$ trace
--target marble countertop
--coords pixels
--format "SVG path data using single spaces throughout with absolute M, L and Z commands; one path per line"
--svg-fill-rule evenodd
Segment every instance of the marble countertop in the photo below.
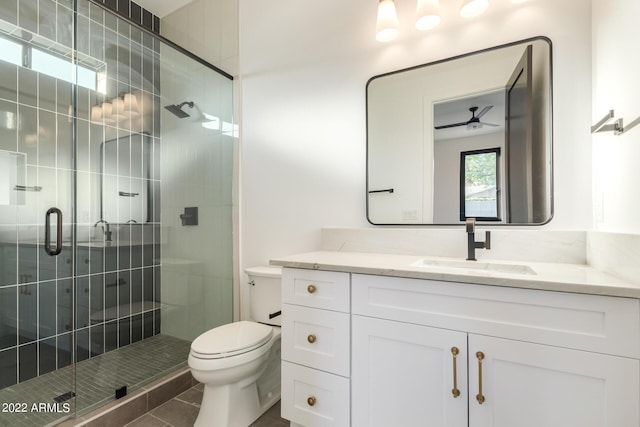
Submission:
M 468 261 L 452 258 L 336 251 L 316 251 L 271 259 L 269 264 L 287 267 L 411 278 L 532 289 L 635 298 L 640 298 L 640 283 L 633 283 L 600 271 L 587 265 L 575 264 L 488 260 Z

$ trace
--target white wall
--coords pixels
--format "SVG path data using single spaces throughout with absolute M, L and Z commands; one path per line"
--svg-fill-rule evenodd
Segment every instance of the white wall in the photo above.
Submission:
M 369 0 L 325 0 L 321 2 L 240 0 L 240 56 L 242 99 L 242 256 L 244 266 L 267 263 L 270 257 L 317 249 L 320 241 L 320 228 L 324 226 L 368 226 L 365 217 L 365 84 L 370 77 L 385 72 L 538 35 L 548 36 L 553 41 L 555 146 L 555 217 L 545 229 L 589 229 L 592 223 L 591 206 L 591 153 L 589 147 L 591 63 L 590 44 L 590 0 L 532 0 L 519 6 L 496 1 L 482 19 L 462 22 L 451 9 L 443 15 L 444 25 L 431 33 L 419 33 L 412 29 L 414 1 L 396 1 L 402 25 L 400 38 L 388 44 L 379 44 L 374 38 L 377 2 Z M 454 2 L 441 2 L 444 9 Z
M 640 117 L 640 58 L 638 54 L 640 4 L 637 0 L 593 0 L 593 103 L 592 118 L 594 123 L 601 119 L 610 109 L 615 109 L 615 118 L 623 118 L 626 125 Z M 640 181 L 640 125 L 619 136 L 614 136 L 612 132 L 593 135 L 594 207 L 595 230 L 630 233 L 640 233 L 640 222 L 638 218 L 640 203 L 638 188 Z

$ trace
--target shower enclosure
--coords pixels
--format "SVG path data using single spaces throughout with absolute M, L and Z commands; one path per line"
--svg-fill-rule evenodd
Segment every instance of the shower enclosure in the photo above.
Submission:
M 204 330 L 232 321 L 232 184 L 235 131 L 232 116 L 232 84 L 231 77 L 130 20 L 119 17 L 96 0 L 13 0 L 0 3 L 0 406 L 0 426 L 42 426 L 82 414 L 135 389 L 186 364 L 190 341 Z M 182 115 L 166 107 L 182 105 Z M 145 20 L 151 14 L 136 7 Z

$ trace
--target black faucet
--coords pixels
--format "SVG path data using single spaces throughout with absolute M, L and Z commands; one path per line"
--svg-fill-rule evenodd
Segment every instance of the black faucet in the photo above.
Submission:
M 475 249 L 483 249 L 490 250 L 491 247 L 490 242 L 490 231 L 486 230 L 485 233 L 485 241 L 483 242 L 475 241 L 475 218 L 466 218 L 466 228 L 468 244 L 468 253 L 467 260 L 476 261 L 475 253 Z
M 106 243 L 107 242 L 111 242 L 112 240 L 112 231 L 110 231 L 110 227 L 109 223 L 105 220 L 101 219 L 95 223 L 93 227 L 97 227 L 97 225 L 102 223 L 103 224 L 102 228 L 104 233 Z

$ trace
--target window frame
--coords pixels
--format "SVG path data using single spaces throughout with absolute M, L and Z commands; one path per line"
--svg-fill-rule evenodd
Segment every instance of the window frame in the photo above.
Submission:
M 464 222 L 468 218 L 473 218 L 477 221 L 496 222 L 502 221 L 501 216 L 501 178 L 500 169 L 501 147 L 495 147 L 491 148 L 465 151 L 460 153 L 460 221 Z M 496 171 L 496 211 L 497 215 L 493 217 L 470 216 L 466 215 L 466 158 L 471 155 L 495 153 Z

